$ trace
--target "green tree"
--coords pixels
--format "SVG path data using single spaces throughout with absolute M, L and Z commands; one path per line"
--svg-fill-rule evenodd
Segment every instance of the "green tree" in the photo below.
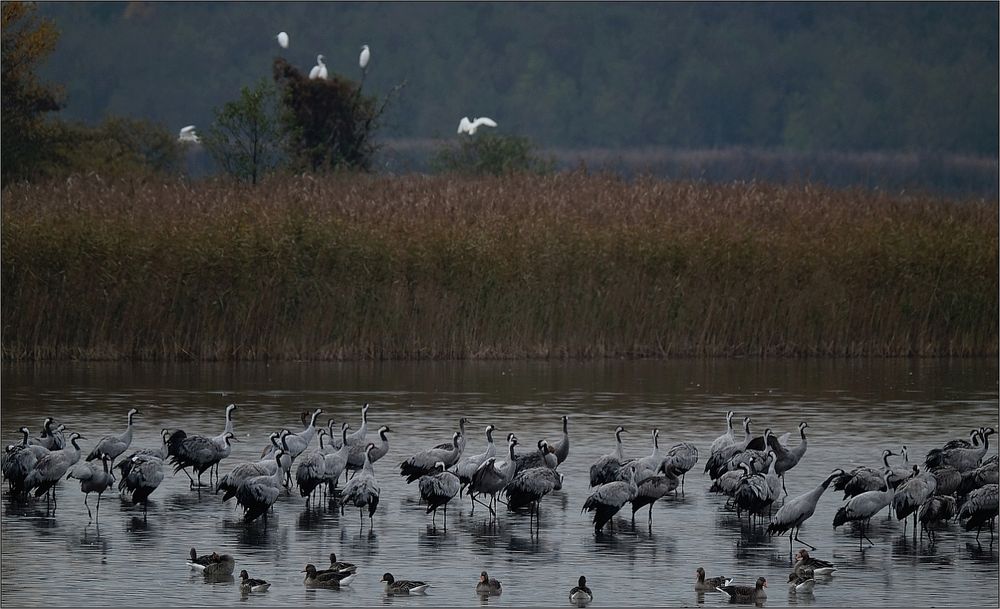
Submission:
M 36 17 L 37 7 L 32 3 L 11 1 L 2 3 L 2 18 L 0 22 L 0 37 L 2 41 L 0 91 L 2 102 L 2 129 L 5 135 L 0 141 L 1 174 L 4 185 L 12 180 L 30 178 L 53 153 L 51 147 L 53 134 L 50 126 L 45 123 L 45 115 L 63 108 L 62 91 L 57 87 L 39 82 L 36 75 L 38 64 L 54 50 L 58 35 L 52 21 Z
M 405 86 L 405 82 L 397 85 L 382 99 L 362 93 L 363 83 L 356 83 L 337 74 L 331 74 L 330 78 L 311 80 L 282 58 L 277 58 L 272 66 L 275 81 L 281 89 L 285 110 L 284 119 L 289 141 L 289 149 L 294 160 L 298 165 L 315 171 L 322 169 L 348 169 L 369 171 L 375 154 L 379 147 L 374 138 L 391 99 Z
M 439 148 L 435 154 L 432 165 L 437 171 L 479 175 L 501 175 L 521 172 L 548 173 L 554 170 L 554 160 L 544 158 L 538 155 L 533 144 L 528 138 L 511 135 L 500 135 L 492 133 L 484 133 L 468 137 L 462 137 L 459 144 L 447 144 Z
M 229 174 L 237 179 L 250 181 L 254 185 L 266 173 L 278 168 L 284 161 L 284 138 L 279 97 L 274 86 L 263 79 L 255 86 L 242 88 L 239 99 L 225 104 L 216 111 L 214 120 L 202 142 L 214 160 Z
M 94 172 L 107 177 L 119 177 L 177 173 L 181 168 L 182 150 L 173 133 L 162 126 L 146 120 L 115 117 L 109 117 L 95 128 L 73 123 L 58 123 L 54 125 L 53 149 L 55 156 L 52 163 L 45 166 L 42 173 L 48 176 L 57 176 L 74 172 Z

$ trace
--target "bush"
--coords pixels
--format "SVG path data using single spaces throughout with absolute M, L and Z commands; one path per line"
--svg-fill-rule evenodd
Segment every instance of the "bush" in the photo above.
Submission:
M 479 175 L 504 175 L 514 173 L 530 173 L 543 174 L 552 172 L 555 164 L 553 159 L 540 157 L 535 151 L 535 146 L 528 138 L 511 135 L 499 135 L 490 133 L 461 138 L 458 145 L 447 144 L 438 150 L 432 161 L 432 166 L 439 172 Z
M 108 177 L 148 176 L 155 174 L 171 174 L 179 172 L 182 153 L 174 135 L 163 126 L 146 120 L 111 117 L 96 127 L 70 123 L 59 123 L 54 126 L 55 161 L 43 169 L 45 176 L 60 176 L 80 172 L 92 172 Z
M 406 83 L 399 84 L 382 100 L 362 93 L 362 85 L 335 74 L 325 80 L 311 80 L 284 59 L 277 58 L 273 66 L 274 79 L 282 91 L 282 99 L 285 108 L 284 125 L 289 138 L 289 150 L 296 164 L 314 171 L 322 169 L 349 169 L 370 171 L 374 155 L 378 149 L 374 136 L 379 126 L 379 122 L 392 98 Z
M 285 162 L 284 147 L 285 138 L 281 117 L 280 102 L 277 89 L 265 80 L 261 80 L 254 88 L 243 87 L 239 99 L 225 104 L 216 111 L 215 119 L 202 141 L 214 160 L 230 175 L 240 180 L 245 180 L 255 184 L 263 174 L 275 169 Z

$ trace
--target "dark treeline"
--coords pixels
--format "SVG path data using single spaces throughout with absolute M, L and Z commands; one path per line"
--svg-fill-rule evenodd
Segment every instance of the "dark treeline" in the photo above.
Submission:
M 459 117 L 483 115 L 497 119 L 503 132 L 530 136 L 540 148 L 642 148 L 707 149 L 731 146 L 799 151 L 903 151 L 995 157 L 998 151 L 998 3 L 227 3 L 207 3 L 42 3 L 40 13 L 53 19 L 62 37 L 41 75 L 67 87 L 66 117 L 95 123 L 110 115 L 152 119 L 172 128 L 210 122 L 213 108 L 236 96 L 241 87 L 269 75 L 274 57 L 279 54 L 306 72 L 322 52 L 331 70 L 358 79 L 357 55 L 362 44 L 370 44 L 373 54 L 366 87 L 383 92 L 404 79 L 409 83 L 382 134 L 396 139 L 453 137 Z M 273 39 L 280 29 L 291 34 L 291 48 L 282 51 Z

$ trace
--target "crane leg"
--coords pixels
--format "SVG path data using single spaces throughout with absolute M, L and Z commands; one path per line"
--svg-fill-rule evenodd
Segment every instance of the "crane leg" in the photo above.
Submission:
M 650 504 L 649 508 L 648 523 L 651 528 L 652 520 L 652 509 L 654 504 Z
M 92 514 L 88 504 L 87 500 L 89 497 L 89 493 L 85 494 L 85 505 L 87 508 L 88 512 L 88 516 L 92 521 Z
M 99 512 L 102 493 L 98 493 L 98 500 L 96 508 L 96 514 L 98 521 L 99 519 Z
M 811 551 L 816 549 L 816 548 L 798 537 L 798 532 L 800 532 L 800 527 L 798 527 L 795 532 L 794 540 L 799 542 L 809 547 Z
M 444 520 L 444 529 L 446 532 L 447 528 L 447 502 L 444 506 L 444 512 L 443 516 Z
M 783 473 L 781 477 L 782 483 L 782 488 L 784 492 L 785 496 L 787 496 L 788 495 L 787 490 L 785 486 L 785 477 Z

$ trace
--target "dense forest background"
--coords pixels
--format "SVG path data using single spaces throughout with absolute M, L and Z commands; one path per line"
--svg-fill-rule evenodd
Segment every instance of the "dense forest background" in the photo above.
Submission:
M 273 59 L 280 54 L 306 72 L 322 52 L 331 71 L 360 80 L 357 58 L 361 44 L 371 45 L 372 57 L 365 87 L 381 92 L 406 79 L 407 83 L 382 132 L 383 138 L 416 141 L 454 136 L 459 117 L 493 116 L 505 132 L 526 135 L 543 148 L 639 148 L 704 149 L 736 146 L 796 151 L 897 152 L 995 157 L 998 153 L 998 3 L 382 3 L 67 3 L 40 3 L 39 14 L 53 19 L 60 33 L 58 45 L 39 76 L 66 86 L 65 118 L 94 123 L 109 115 L 151 119 L 172 128 L 210 122 L 214 108 L 237 95 L 241 86 L 270 76 Z M 290 49 L 280 49 L 273 38 L 282 29 L 291 35 Z

